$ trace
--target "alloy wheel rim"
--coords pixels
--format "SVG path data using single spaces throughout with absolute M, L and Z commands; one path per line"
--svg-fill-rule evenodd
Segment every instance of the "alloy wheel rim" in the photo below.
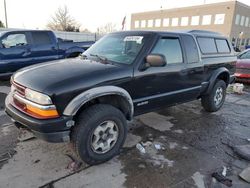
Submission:
M 216 106 L 219 106 L 221 104 L 223 97 L 223 91 L 222 87 L 218 87 L 216 90 L 214 98 L 214 102 Z
M 112 149 L 116 143 L 118 139 L 119 131 L 117 124 L 113 121 L 109 120 L 107 121 L 105 121 L 96 127 L 91 137 L 91 147 L 94 152 L 99 154 L 103 154 L 106 153 Z

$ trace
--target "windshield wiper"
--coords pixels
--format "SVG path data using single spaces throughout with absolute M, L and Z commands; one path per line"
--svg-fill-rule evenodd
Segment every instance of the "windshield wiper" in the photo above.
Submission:
M 101 62 L 108 63 L 108 59 L 106 57 L 95 54 L 89 54 L 90 56 L 97 57 Z

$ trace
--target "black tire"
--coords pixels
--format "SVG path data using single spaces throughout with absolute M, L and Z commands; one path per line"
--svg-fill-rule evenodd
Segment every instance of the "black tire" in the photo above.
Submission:
M 201 103 L 204 109 L 209 112 L 215 112 L 219 110 L 223 105 L 225 100 L 226 94 L 226 83 L 222 80 L 217 80 L 214 85 L 213 89 L 211 91 L 208 95 L 205 95 L 201 97 Z M 218 88 L 222 88 L 222 97 L 221 101 L 217 104 L 216 105 L 215 98 L 216 92 Z
M 77 155 L 80 159 L 88 164 L 93 165 L 99 164 L 109 160 L 119 153 L 120 149 L 123 145 L 126 138 L 127 132 L 127 122 L 125 117 L 122 112 L 118 109 L 110 105 L 102 104 L 98 104 L 90 107 L 82 112 L 77 118 L 75 127 L 73 129 L 71 137 L 72 143 Z M 104 122 L 104 123 L 109 121 L 114 122 L 115 126 L 118 131 L 118 136 L 116 141 L 113 145 L 111 149 L 105 153 L 96 153 L 99 151 L 94 151 L 92 142 L 95 135 L 94 135 L 96 128 Z M 109 133 L 109 128 L 108 133 Z

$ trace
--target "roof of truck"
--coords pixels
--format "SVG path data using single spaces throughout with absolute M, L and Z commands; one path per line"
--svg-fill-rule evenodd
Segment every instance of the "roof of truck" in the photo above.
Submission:
M 141 33 L 146 34 L 165 34 L 169 33 L 169 34 L 173 33 L 182 34 L 186 34 L 196 36 L 201 36 L 224 37 L 223 35 L 217 32 L 210 31 L 206 30 L 182 30 L 168 31 L 164 31 L 148 30 L 135 30 L 131 31 L 119 31 L 114 33 L 122 33 L 126 32 L 124 33 L 139 34 Z

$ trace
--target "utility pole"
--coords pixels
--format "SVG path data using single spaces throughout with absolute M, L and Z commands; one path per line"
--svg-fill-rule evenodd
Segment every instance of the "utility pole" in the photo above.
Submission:
M 6 0 L 4 0 L 4 4 L 5 16 L 5 25 L 7 29 L 8 27 L 7 14 L 6 4 Z

